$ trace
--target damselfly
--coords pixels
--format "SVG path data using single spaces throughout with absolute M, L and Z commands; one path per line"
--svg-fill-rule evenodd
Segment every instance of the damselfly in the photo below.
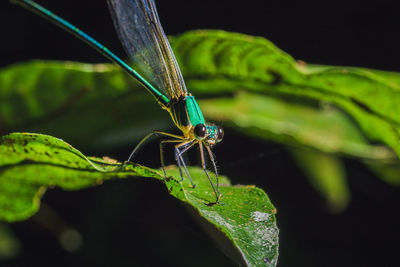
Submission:
M 167 176 L 164 165 L 163 150 L 163 145 L 167 143 L 175 143 L 175 159 L 179 168 L 181 180 L 183 180 L 183 168 L 193 187 L 195 187 L 182 155 L 195 145 L 199 145 L 202 167 L 213 189 L 217 203 L 222 196 L 219 190 L 219 182 L 217 169 L 211 147 L 222 140 L 224 131 L 220 127 L 206 123 L 200 108 L 192 94 L 187 90 L 180 70 L 172 50 L 160 23 L 155 4 L 153 0 L 107 0 L 116 29 L 124 47 L 132 61 L 136 64 L 146 78 L 138 73 L 134 69 L 97 41 L 70 23 L 31 0 L 10 0 L 40 15 L 89 44 L 110 60 L 118 65 L 139 82 L 150 92 L 162 108 L 169 112 L 173 122 L 183 134 L 182 136 L 159 131 L 154 131 L 145 136 L 134 149 L 128 159 L 129 163 L 140 148 L 152 136 L 162 136 L 168 138 L 159 142 L 161 164 L 165 177 Z M 207 170 L 206 161 L 207 153 L 212 163 L 216 178 L 215 186 Z

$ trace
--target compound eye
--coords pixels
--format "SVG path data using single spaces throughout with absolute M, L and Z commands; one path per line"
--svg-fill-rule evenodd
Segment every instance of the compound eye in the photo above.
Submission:
M 205 138 L 206 134 L 206 128 L 204 124 L 199 124 L 195 126 L 194 133 L 197 138 L 200 139 L 200 140 Z
M 222 141 L 224 134 L 224 132 L 222 128 L 218 126 L 217 127 L 217 142 L 218 142 Z

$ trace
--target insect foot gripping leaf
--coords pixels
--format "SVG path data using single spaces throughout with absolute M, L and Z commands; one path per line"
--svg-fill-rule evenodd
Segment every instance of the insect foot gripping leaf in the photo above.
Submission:
M 232 186 L 226 177 L 221 176 L 221 190 L 224 196 L 224 205 L 207 205 L 213 198 L 212 191 L 208 182 L 203 175 L 203 170 L 199 168 L 190 168 L 193 178 L 198 185 L 196 189 L 192 188 L 186 178 L 181 184 L 177 168 L 172 166 L 168 171 L 171 176 L 164 179 L 159 171 L 135 164 L 121 168 L 122 164 L 108 158 L 88 158 L 79 151 L 60 139 L 46 135 L 26 133 L 13 133 L 0 138 L 0 220 L 11 222 L 27 219 L 39 210 L 40 199 L 47 189 L 56 186 L 68 190 L 77 190 L 100 185 L 104 181 L 114 179 L 139 177 L 159 180 L 161 185 L 165 184 L 170 194 L 184 203 L 210 236 L 219 244 L 236 263 L 252 266 L 276 266 L 278 255 L 278 231 L 275 214 L 276 210 L 263 190 L 252 186 Z

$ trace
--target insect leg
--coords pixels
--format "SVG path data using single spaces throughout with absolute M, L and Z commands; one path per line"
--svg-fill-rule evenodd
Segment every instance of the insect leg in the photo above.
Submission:
M 205 156 L 204 152 L 203 145 L 200 141 L 199 144 L 201 157 L 202 167 L 208 178 L 213 190 L 216 197 L 216 204 L 219 201 L 220 197 L 220 193 L 216 191 L 215 187 L 207 171 L 205 161 Z
M 191 179 L 189 174 L 186 168 L 186 166 L 184 162 L 182 157 L 181 156 L 181 152 L 179 148 L 179 147 L 183 147 L 184 150 L 187 146 L 189 146 L 191 141 L 186 141 L 188 142 L 184 142 L 175 146 L 175 159 L 178 165 L 181 177 L 181 180 L 178 182 L 182 182 L 184 178 L 183 179 L 183 174 L 181 169 L 182 165 L 184 166 L 186 174 L 187 174 L 190 179 Z M 182 163 L 183 161 L 183 165 Z
M 166 174 L 164 161 L 163 150 L 163 145 L 166 143 L 171 143 L 182 142 L 182 140 L 163 140 L 159 142 L 160 156 L 161 165 L 164 173 L 164 178 L 166 178 L 167 174 Z
M 215 162 L 213 154 L 209 146 L 205 146 L 207 150 L 209 155 L 214 168 L 215 173 L 216 177 L 216 182 L 217 182 L 216 186 L 216 190 L 218 194 L 217 201 L 218 203 L 218 201 L 222 196 L 222 195 L 219 191 L 219 179 L 217 167 Z
M 167 133 L 159 131 L 153 131 L 145 136 L 136 146 L 131 153 L 127 161 L 128 162 L 130 162 L 132 159 L 143 145 L 145 145 L 150 138 L 154 136 L 165 136 L 175 138 L 179 140 L 183 140 L 186 139 L 182 136 L 180 136 L 173 134 Z
M 188 170 L 187 169 L 186 165 L 182 156 L 183 154 L 184 153 L 190 149 L 191 147 L 197 143 L 193 140 L 191 141 L 185 142 L 175 146 L 175 153 L 176 161 L 178 162 L 178 166 L 180 166 L 182 164 L 189 179 L 193 188 L 197 187 L 196 186 L 193 182 L 193 181 Z M 183 179 L 183 175 L 182 177 L 181 175 L 182 178 L 181 182 Z M 182 176 L 182 171 L 181 174 Z

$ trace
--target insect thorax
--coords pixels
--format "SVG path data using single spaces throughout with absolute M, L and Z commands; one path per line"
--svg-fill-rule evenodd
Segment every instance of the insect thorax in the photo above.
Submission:
M 189 137 L 192 133 L 195 126 L 200 123 L 205 123 L 203 115 L 200 108 L 195 100 L 194 96 L 187 96 L 177 101 L 171 100 L 170 109 L 170 114 L 174 123 L 183 133 L 185 137 Z

